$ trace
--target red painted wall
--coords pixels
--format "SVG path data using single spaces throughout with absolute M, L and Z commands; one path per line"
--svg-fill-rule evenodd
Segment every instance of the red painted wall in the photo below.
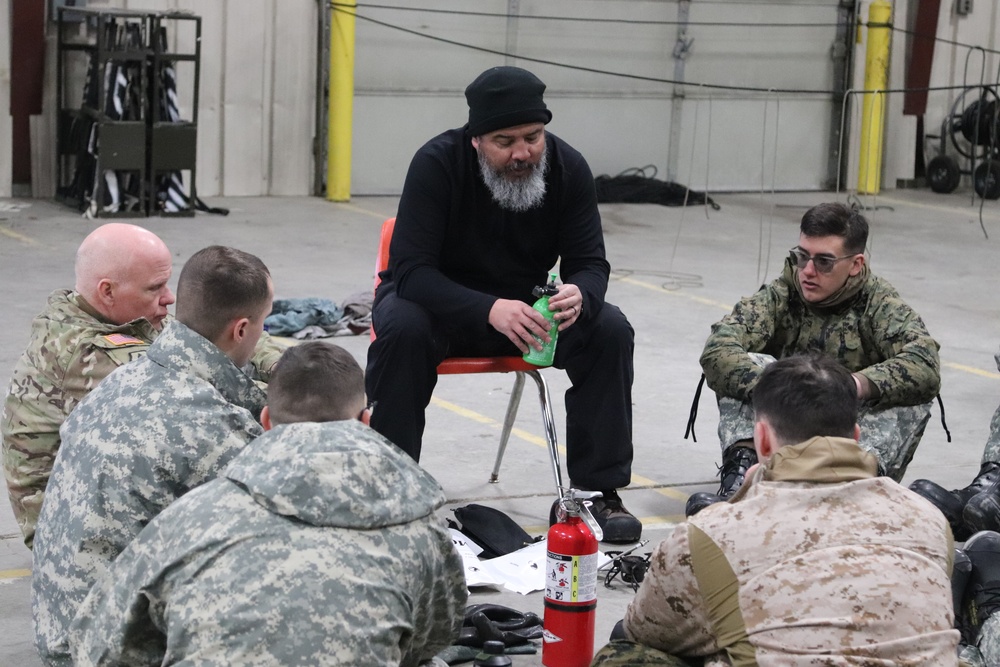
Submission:
M 11 7 L 11 112 L 13 124 L 12 150 L 13 154 L 13 184 L 29 184 L 31 179 L 29 116 L 41 113 L 43 84 L 45 45 L 45 0 L 12 0 Z

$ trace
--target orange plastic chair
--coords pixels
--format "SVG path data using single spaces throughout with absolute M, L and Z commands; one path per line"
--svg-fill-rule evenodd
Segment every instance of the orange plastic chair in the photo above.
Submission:
M 499 478 L 499 471 L 517 413 L 524 385 L 525 376 L 531 377 L 537 386 L 543 426 L 555 483 L 557 495 L 561 495 L 562 484 L 561 469 L 555 424 L 548 387 L 537 366 L 526 362 L 519 356 L 499 357 L 450 357 L 441 362 L 437 368 L 438 375 L 449 375 L 487 373 L 515 373 L 515 379 L 504 420 L 499 447 L 489 483 L 496 483 Z M 380 284 L 379 273 L 388 267 L 390 243 L 396 218 L 389 218 L 382 225 L 375 269 L 375 288 Z M 375 340 L 376 332 L 373 326 L 370 339 Z

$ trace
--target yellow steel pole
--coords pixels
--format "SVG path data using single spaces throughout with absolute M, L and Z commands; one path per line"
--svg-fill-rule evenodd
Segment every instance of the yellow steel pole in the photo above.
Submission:
M 327 199 L 333 201 L 350 201 L 353 94 L 354 82 L 355 22 L 356 0 L 340 0 L 333 9 L 331 19 L 328 119 L 327 174 Z
M 878 194 L 880 190 L 884 129 L 885 95 L 882 91 L 887 89 L 891 31 L 892 4 L 884 0 L 876 0 L 870 4 L 867 37 L 865 87 L 862 109 L 858 185 L 858 192 L 864 194 Z

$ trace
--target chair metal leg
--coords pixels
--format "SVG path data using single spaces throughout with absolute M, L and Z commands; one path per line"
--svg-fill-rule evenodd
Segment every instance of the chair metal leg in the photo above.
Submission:
M 528 375 L 533 379 L 537 386 L 545 436 L 550 458 L 556 490 L 557 497 L 561 496 L 563 487 L 561 472 L 561 466 L 555 421 L 551 406 L 551 400 L 548 386 L 540 372 L 536 370 L 515 373 L 515 382 L 508 405 L 496 459 L 490 482 L 495 484 L 498 480 L 498 475 L 502 460 L 516 416 L 523 390 L 524 380 L 524 375 Z
M 540 372 L 536 370 L 526 372 L 535 381 L 538 388 L 539 398 L 545 434 L 550 456 L 556 490 L 556 496 L 561 497 L 563 487 L 555 421 L 551 406 L 551 400 L 548 386 Z
M 517 413 L 524 385 L 524 372 L 515 372 L 515 382 L 510 397 L 503 426 L 500 442 L 493 470 L 489 482 L 495 484 L 498 480 L 498 475 L 502 460 Z

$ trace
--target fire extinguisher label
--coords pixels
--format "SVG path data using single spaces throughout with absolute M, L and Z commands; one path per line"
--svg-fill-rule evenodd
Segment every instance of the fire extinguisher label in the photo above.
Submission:
M 553 601 L 571 603 L 596 601 L 597 583 L 598 554 L 572 555 L 557 554 L 550 551 L 547 555 L 547 564 L 545 597 Z

